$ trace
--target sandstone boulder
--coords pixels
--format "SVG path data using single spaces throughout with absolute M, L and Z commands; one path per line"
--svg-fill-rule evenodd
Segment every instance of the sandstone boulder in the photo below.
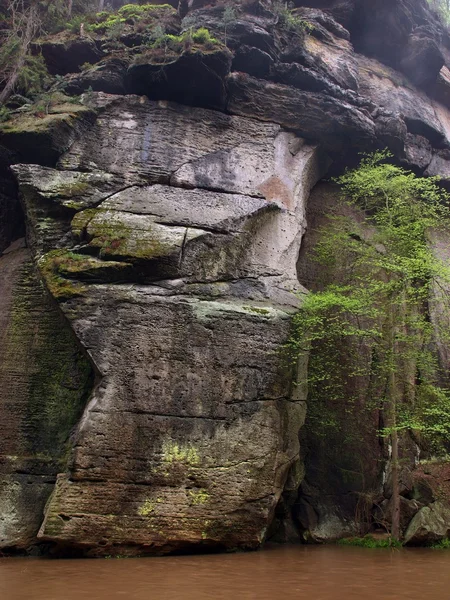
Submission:
M 165 103 L 143 102 L 137 97 L 108 98 L 99 93 L 96 104 L 103 107 L 96 123 L 60 160 L 58 170 L 26 165 L 15 167 L 30 222 L 29 240 L 48 290 L 56 300 L 97 372 L 97 383 L 76 430 L 67 471 L 60 472 L 41 526 L 38 540 L 63 548 L 69 546 L 91 556 L 179 551 L 189 547 L 256 548 L 263 541 L 292 467 L 299 462 L 298 433 L 306 414 L 302 388 L 291 389 L 290 375 L 276 350 L 288 336 L 291 311 L 298 301 L 292 292 L 299 288 L 294 267 L 304 225 L 305 199 L 322 170 L 317 149 L 276 124 Z M 117 139 L 120 134 L 120 160 Z
M 427 506 L 423 507 L 414 517 L 408 527 L 405 536 L 405 543 L 412 545 L 423 545 L 436 542 L 448 537 L 450 534 L 450 507 L 437 501 Z

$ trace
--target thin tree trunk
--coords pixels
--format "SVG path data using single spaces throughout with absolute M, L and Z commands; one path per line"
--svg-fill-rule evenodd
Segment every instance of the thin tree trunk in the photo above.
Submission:
M 21 71 L 25 64 L 30 45 L 39 27 L 39 23 L 37 5 L 33 4 L 29 7 L 25 30 L 22 35 L 20 47 L 16 61 L 11 70 L 4 88 L 0 93 L 0 104 L 4 103 L 14 90 Z
M 398 436 L 398 432 L 395 428 L 391 433 L 392 453 L 391 457 L 392 465 L 391 471 L 392 477 L 392 520 L 391 533 L 392 537 L 398 540 L 400 537 L 400 502 L 399 479 L 399 457 Z M 394 416 L 394 428 L 396 425 L 396 420 Z
M 397 410 L 398 384 L 396 378 L 396 372 L 398 357 L 398 351 L 396 339 L 397 316 L 392 306 L 389 309 L 388 330 L 388 351 L 390 355 L 391 364 L 389 366 L 388 387 L 388 403 L 389 421 L 391 444 L 391 468 L 392 490 L 392 509 L 391 536 L 397 540 L 400 536 L 400 502 L 399 479 L 399 444 L 397 426 Z
M 70 19 L 72 15 L 73 4 L 73 0 L 68 0 L 67 13 L 68 18 Z

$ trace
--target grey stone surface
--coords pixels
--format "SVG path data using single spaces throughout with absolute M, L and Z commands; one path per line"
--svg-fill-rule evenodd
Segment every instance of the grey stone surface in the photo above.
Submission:
M 15 169 L 30 222 L 29 238 L 45 280 L 98 373 L 98 381 L 76 431 L 68 472 L 60 474 L 45 513 L 38 539 L 78 547 L 91 557 L 118 552 L 128 555 L 179 550 L 194 545 L 228 548 L 255 548 L 263 541 L 292 466 L 299 462 L 298 433 L 305 417 L 304 396 L 291 388 L 292 374 L 277 351 L 288 335 L 292 307 L 296 302 L 296 260 L 305 224 L 305 203 L 311 187 L 321 175 L 321 152 L 275 124 L 164 103 L 142 102 L 137 97 L 109 98 L 99 94 L 102 111 L 94 127 L 61 158 L 58 171 L 23 164 Z M 80 192 L 67 198 L 73 188 Z
M 417 545 L 436 542 L 448 537 L 450 534 L 450 508 L 445 504 L 437 501 L 427 506 L 421 508 L 412 519 L 405 534 L 405 543 Z

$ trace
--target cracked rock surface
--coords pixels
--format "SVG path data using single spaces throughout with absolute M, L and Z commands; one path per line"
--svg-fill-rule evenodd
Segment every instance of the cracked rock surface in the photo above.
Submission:
M 224 548 L 255 548 L 262 542 L 289 472 L 299 461 L 298 432 L 304 420 L 305 405 L 278 350 L 288 336 L 290 315 L 297 302 L 296 261 L 304 225 L 305 200 L 321 173 L 322 158 L 319 150 L 276 124 L 131 97 L 108 97 L 99 93 L 97 100 L 104 107 L 94 126 L 62 156 L 56 169 L 23 164 L 14 167 L 29 220 L 29 243 L 47 287 L 59 305 L 96 372 L 96 383 L 75 431 L 67 471 L 59 475 L 47 506 L 37 539 L 62 546 L 73 545 L 91 556 L 175 551 L 194 545 Z

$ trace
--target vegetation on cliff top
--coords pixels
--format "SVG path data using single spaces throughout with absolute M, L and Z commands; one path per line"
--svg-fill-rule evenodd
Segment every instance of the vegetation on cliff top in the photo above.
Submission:
M 140 53 L 150 49 L 154 51 L 163 48 L 165 52 L 180 52 L 189 50 L 194 46 L 208 52 L 222 45 L 205 27 L 191 28 L 178 35 L 180 25 L 174 26 L 173 18 L 177 11 L 169 4 L 126 4 L 116 11 L 106 10 L 96 10 L 105 8 L 104 2 L 83 2 L 79 0 L 57 0 L 53 2 L 43 2 L 36 0 L 0 0 L 0 104 L 4 103 L 14 92 L 34 98 L 52 85 L 58 79 L 50 76 L 44 58 L 39 52 L 39 39 L 44 35 L 67 31 L 82 37 L 102 36 L 105 40 L 118 41 L 122 35 L 137 34 L 141 35 L 139 43 L 144 45 Z M 229 7 L 224 10 L 225 38 L 227 25 L 235 18 L 235 11 Z M 4 120 L 8 116 L 3 109 L 0 120 Z
M 360 220 L 331 213 L 315 250 L 315 259 L 321 266 L 325 281 L 320 289 L 307 295 L 300 310 L 294 319 L 294 330 L 287 347 L 295 358 L 310 352 L 309 373 L 309 405 L 314 413 L 314 405 L 324 397 L 345 400 L 352 381 L 365 377 L 370 381 L 373 404 L 369 409 L 379 408 L 384 420 L 378 433 L 388 439 L 392 449 L 391 460 L 394 505 L 391 532 L 393 537 L 399 538 L 399 445 L 402 433 L 411 432 L 415 440 L 430 452 L 445 453 L 450 443 L 450 392 L 440 371 L 434 347 L 437 338 L 448 341 L 450 337 L 448 323 L 435 318 L 439 303 L 448 307 L 450 288 L 450 267 L 434 251 L 430 242 L 433 231 L 448 227 L 450 223 L 449 195 L 438 187 L 436 178 L 424 179 L 387 162 L 389 154 L 378 152 L 364 158 L 358 168 L 347 172 L 338 179 L 344 196 L 343 202 L 360 209 Z M 365 362 L 355 359 L 355 370 L 345 374 L 345 381 L 339 378 L 342 346 L 347 339 L 346 350 L 353 348 L 356 357 L 365 355 L 371 357 Z M 358 410 L 356 403 L 351 410 Z

